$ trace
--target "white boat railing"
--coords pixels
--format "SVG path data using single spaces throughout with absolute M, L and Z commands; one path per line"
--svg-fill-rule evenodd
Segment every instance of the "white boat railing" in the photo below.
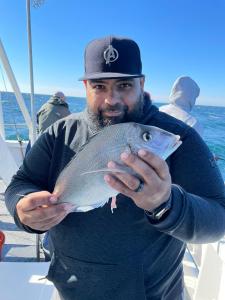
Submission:
M 11 67 L 6 53 L 4 49 L 3 45 L 0 38 L 0 57 L 5 70 L 13 90 L 16 97 L 17 101 L 25 120 L 27 126 L 29 130 L 29 137 L 32 142 L 34 142 L 34 139 L 36 130 L 33 126 L 33 122 L 32 121 L 29 113 L 25 104 L 25 102 L 22 95 Z
M 4 125 L 3 110 L 2 106 L 1 91 L 0 93 L 0 134 L 4 140 L 5 138 L 5 129 Z
M 10 127 L 15 127 L 15 124 L 13 123 L 1 123 L 0 121 L 0 128 L 3 127 L 5 132 L 5 128 Z M 19 128 L 27 128 L 27 127 L 26 123 L 16 123 L 16 127 Z
M 0 145 L 1 153 L 4 153 L 4 159 L 1 159 L 0 168 L 0 175 L 6 185 L 8 185 L 10 182 L 12 177 L 17 171 L 19 167 L 19 166 L 14 158 L 5 141 L 0 134 Z

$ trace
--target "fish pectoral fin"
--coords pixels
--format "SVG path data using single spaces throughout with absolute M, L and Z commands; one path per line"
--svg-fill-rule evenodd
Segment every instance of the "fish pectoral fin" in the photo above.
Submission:
M 80 206 L 75 209 L 76 212 L 86 212 L 92 210 L 96 208 L 103 207 L 109 200 L 109 198 L 106 199 L 100 202 L 90 205 L 84 206 Z
M 116 196 L 113 196 L 111 202 L 111 211 L 113 214 L 113 210 L 117 208 L 117 205 L 116 200 L 117 200 Z
M 85 172 L 80 175 L 85 175 L 90 174 L 103 172 L 102 173 L 106 172 L 104 173 L 110 173 L 108 172 L 112 173 L 116 173 L 114 172 L 121 173 L 126 173 L 126 171 L 118 168 L 103 168 L 105 169 L 101 169 L 90 171 Z
M 86 212 L 94 209 L 96 207 L 89 205 L 91 206 L 81 206 L 76 208 L 75 211 L 76 212 Z

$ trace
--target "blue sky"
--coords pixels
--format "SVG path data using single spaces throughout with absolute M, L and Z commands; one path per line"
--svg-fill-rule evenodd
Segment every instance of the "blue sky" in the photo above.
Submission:
M 33 57 L 35 88 L 35 92 L 50 94 L 58 90 L 64 91 L 67 95 L 76 96 L 84 96 L 85 92 L 82 83 L 77 80 L 83 73 L 83 54 L 86 44 L 94 38 L 111 34 L 131 37 L 139 44 L 142 54 L 143 72 L 146 76 L 146 88 L 151 94 L 153 99 L 157 101 L 167 101 L 173 81 L 180 75 L 190 75 L 199 85 L 202 90 L 197 104 L 208 105 L 218 105 L 225 106 L 225 0 L 154 0 L 141 0 L 137 1 L 125 0 L 97 0 L 93 1 L 69 0 L 45 0 L 39 9 L 31 8 L 32 26 Z M 4 1 L 0 0 L 0 36 L 22 92 L 29 92 L 29 74 L 26 23 L 26 0 Z M 2 80 L 0 76 L 0 89 L 5 90 Z M 11 90 L 9 82 L 6 89 Z

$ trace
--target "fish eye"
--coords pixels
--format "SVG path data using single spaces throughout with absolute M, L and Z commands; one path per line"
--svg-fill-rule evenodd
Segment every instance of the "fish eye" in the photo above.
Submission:
M 150 133 L 148 132 L 144 132 L 142 138 L 143 136 L 143 140 L 147 142 L 148 141 L 152 139 L 152 137 Z

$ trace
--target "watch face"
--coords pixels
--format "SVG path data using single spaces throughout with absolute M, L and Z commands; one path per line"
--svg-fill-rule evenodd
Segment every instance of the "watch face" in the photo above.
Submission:
M 145 214 L 153 220 L 160 220 L 160 219 L 166 212 L 170 210 L 171 206 L 171 196 L 167 202 L 165 202 L 158 207 L 154 209 L 154 210 L 150 212 L 151 211 L 145 211 Z
M 156 213 L 154 217 L 155 217 L 155 219 L 159 220 L 165 213 L 166 212 L 171 208 L 168 207 L 166 207 L 164 208 L 157 213 Z

